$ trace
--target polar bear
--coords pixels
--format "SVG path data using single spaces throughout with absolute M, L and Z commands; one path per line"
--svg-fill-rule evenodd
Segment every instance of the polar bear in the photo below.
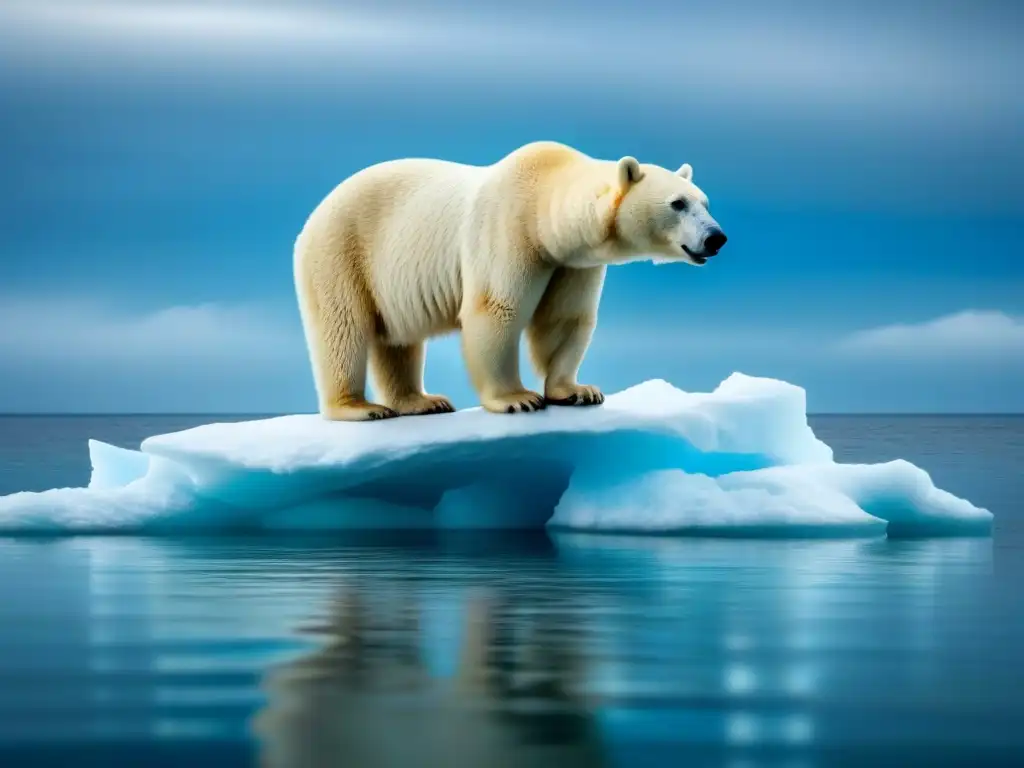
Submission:
M 311 213 L 295 243 L 293 275 L 321 413 L 328 420 L 357 421 L 455 411 L 448 398 L 423 392 L 424 341 L 437 335 L 460 330 L 465 365 L 483 408 L 496 413 L 525 413 L 553 405 L 597 405 L 605 399 L 597 387 L 577 382 L 577 373 L 593 334 L 607 266 L 641 260 L 671 261 L 702 265 L 721 250 L 727 238 L 708 210 L 708 197 L 694 184 L 690 163 L 674 171 L 627 156 L 616 161 L 597 159 L 559 142 L 532 142 L 485 167 L 421 157 L 386 161 L 362 169 L 338 184 Z M 519 371 L 519 340 L 525 332 L 532 362 L 543 383 L 543 395 L 524 388 Z M 365 392 L 368 367 L 379 403 L 367 401 Z

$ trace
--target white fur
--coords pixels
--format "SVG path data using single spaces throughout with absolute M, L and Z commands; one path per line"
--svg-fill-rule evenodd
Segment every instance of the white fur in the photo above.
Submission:
M 697 251 L 706 232 L 716 225 L 706 210 L 706 196 L 683 174 L 625 157 L 618 161 L 597 160 L 557 142 L 538 142 L 521 147 L 490 166 L 472 166 L 431 159 L 403 159 L 376 164 L 344 180 L 314 210 L 296 241 L 294 266 L 297 294 L 322 412 L 328 418 L 356 420 L 451 410 L 448 400 L 422 392 L 423 342 L 431 336 L 461 329 L 466 366 L 484 407 L 494 412 L 524 412 L 544 407 L 545 401 L 576 405 L 599 404 L 604 398 L 595 387 L 576 383 L 576 374 L 593 332 L 606 265 L 653 258 L 692 262 L 681 246 Z M 518 369 L 518 343 L 525 331 L 535 367 L 544 381 L 544 397 L 523 388 Z M 382 406 L 364 399 L 368 365 Z M 673 210 L 670 200 L 682 196 L 690 203 L 685 214 Z

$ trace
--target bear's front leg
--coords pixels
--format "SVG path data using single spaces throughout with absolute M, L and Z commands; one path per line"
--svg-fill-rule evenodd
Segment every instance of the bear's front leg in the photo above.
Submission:
M 522 383 L 519 371 L 519 340 L 521 332 L 520 312 L 514 302 L 500 299 L 485 291 L 470 300 L 461 318 L 463 356 L 472 382 L 485 409 L 497 413 L 522 413 L 542 410 L 545 406 L 544 399 L 540 394 L 526 389 Z
M 604 396 L 596 386 L 577 383 L 578 372 L 596 326 L 597 310 L 605 274 L 605 267 L 580 269 L 563 268 L 556 271 L 527 329 L 527 336 L 532 360 L 537 372 L 544 380 L 545 402 L 554 405 L 578 406 L 597 405 L 604 402 Z

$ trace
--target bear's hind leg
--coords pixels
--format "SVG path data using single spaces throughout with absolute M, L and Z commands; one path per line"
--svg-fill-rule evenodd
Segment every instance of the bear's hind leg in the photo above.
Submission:
M 423 374 L 425 346 L 423 342 L 405 346 L 390 346 L 378 339 L 371 344 L 369 362 L 372 379 L 377 396 L 389 407 L 400 415 L 413 415 L 455 412 L 455 407 L 445 396 L 425 394 L 423 384 Z
M 307 302 L 304 314 L 312 327 L 309 336 L 314 347 L 311 351 L 315 361 L 314 371 L 320 404 L 320 413 L 327 419 L 333 421 L 367 421 L 396 417 L 398 412 L 384 406 L 369 402 L 365 397 L 367 350 L 372 334 L 371 322 L 360 322 L 360 316 L 370 314 L 357 312 L 351 302 L 342 300 L 335 303 L 330 311 L 323 312 L 321 302 Z

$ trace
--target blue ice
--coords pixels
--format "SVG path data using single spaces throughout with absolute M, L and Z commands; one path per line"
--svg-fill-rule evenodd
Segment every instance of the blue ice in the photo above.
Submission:
M 992 513 L 935 487 L 927 473 L 906 461 L 854 465 L 835 463 L 831 449 L 815 437 L 807 422 L 805 391 L 791 383 L 734 373 L 710 393 L 686 393 L 661 380 L 648 381 L 612 395 L 598 408 L 551 408 L 536 414 L 493 414 L 474 408 L 447 415 L 418 416 L 371 423 L 330 423 L 315 415 L 297 415 L 235 423 L 216 423 L 146 439 L 137 452 L 90 440 L 91 485 L 0 497 L 0 531 L 10 533 L 64 533 L 281 530 L 527 528 L 655 534 L 823 537 L 985 535 L 991 532 Z

